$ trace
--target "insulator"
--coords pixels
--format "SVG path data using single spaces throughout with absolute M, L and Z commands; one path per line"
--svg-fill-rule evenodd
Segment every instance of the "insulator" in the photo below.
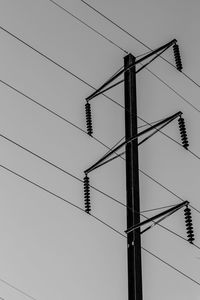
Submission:
M 91 107 L 89 102 L 88 101 L 85 105 L 86 120 L 86 124 L 87 130 L 88 135 L 92 136 L 93 131 L 92 126 L 92 120 L 91 111 Z
M 179 48 L 180 47 L 176 44 L 174 44 L 173 47 L 174 54 L 176 66 L 177 70 L 181 71 L 182 69 L 182 65 L 180 53 Z
M 188 240 L 191 244 L 193 244 L 194 238 L 193 226 L 192 222 L 191 211 L 189 207 L 187 205 L 184 211 L 185 219 L 185 221 L 187 234 Z
M 183 118 L 180 116 L 178 120 L 179 127 L 181 138 L 182 144 L 185 149 L 188 149 L 189 145 L 187 135 L 185 126 L 185 122 Z
M 90 214 L 91 209 L 90 200 L 90 192 L 89 177 L 86 175 L 84 178 L 84 195 L 85 211 L 86 213 Z

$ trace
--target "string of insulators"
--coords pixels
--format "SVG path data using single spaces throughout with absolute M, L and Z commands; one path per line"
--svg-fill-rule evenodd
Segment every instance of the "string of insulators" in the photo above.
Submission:
M 179 127 L 181 138 L 182 144 L 185 149 L 188 149 L 189 145 L 186 131 L 185 123 L 184 119 L 180 116 L 178 120 Z
M 85 212 L 89 214 L 90 214 L 91 209 L 90 200 L 90 191 L 89 178 L 86 174 L 83 181 L 84 181 L 84 196 Z
M 176 67 L 178 71 L 181 71 L 183 67 L 182 66 L 181 58 L 179 48 L 180 47 L 176 44 L 174 44 L 173 47 L 174 54 Z
M 85 105 L 86 120 L 86 124 L 87 130 L 88 135 L 92 136 L 93 133 L 92 124 L 91 108 L 91 107 L 89 102 L 88 101 Z
M 194 236 L 193 227 L 191 214 L 191 210 L 187 205 L 184 211 L 185 218 L 186 228 L 187 233 L 188 241 L 192 244 L 194 240 Z

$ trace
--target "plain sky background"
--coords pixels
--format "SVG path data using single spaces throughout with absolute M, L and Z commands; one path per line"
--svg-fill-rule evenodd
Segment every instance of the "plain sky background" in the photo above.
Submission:
M 6 300 L 25 300 L 29 298 L 13 288 L 9 284 L 25 292 L 38 300 L 55 299 L 120 300 L 127 299 L 126 239 L 93 218 L 0 167 L 1 196 L 0 207 L 0 296 Z M 0 28 L 0 104 L 0 133 L 82 179 L 84 171 L 106 152 L 106 148 L 80 130 L 55 116 L 4 84 L 3 81 L 85 130 L 84 100 L 93 90 L 87 85 L 38 54 Z M 52 59 L 89 84 L 97 88 L 123 65 L 123 57 L 127 54 L 48 0 L 0 0 L 0 25 Z M 129 1 L 112 0 L 88 1 L 87 2 L 153 49 L 175 38 L 178 40 L 183 63 L 183 71 L 199 83 L 200 64 L 199 19 L 200 5 L 198 0 L 179 0 L 175 1 L 151 0 Z M 200 160 L 163 135 L 157 134 L 139 148 L 140 169 L 198 209 L 199 205 Z M 143 70 L 137 77 L 138 115 L 149 122 L 163 118 L 181 110 L 185 119 L 190 147 L 193 152 L 200 156 L 199 130 L 200 126 L 200 114 L 147 70 Z M 82 183 L 58 170 L 0 136 L 0 164 L 7 167 L 78 206 L 84 208 Z M 196 300 L 200 299 L 200 287 L 146 252 L 142 252 L 144 300 Z M 200 283 L 200 250 L 160 227 L 155 227 L 142 236 L 142 246 Z M 98 14 L 79 0 L 56 0 L 64 8 L 127 51 L 138 57 L 149 50 Z M 100 95 L 92 102 L 94 136 L 110 147 L 124 136 L 124 109 Z M 125 162 L 119 159 L 91 173 L 91 184 L 125 204 Z M 183 75 L 161 59 L 157 59 L 148 68 L 200 110 L 200 89 Z M 98 192 L 91 190 L 92 213 L 122 233 L 126 228 L 126 209 Z M 141 211 L 181 203 L 179 199 L 140 172 Z M 183 209 L 163 222 L 165 226 L 186 238 L 184 218 Z M 200 214 L 192 209 L 196 245 L 200 245 Z M 178 124 L 176 120 L 163 131 L 180 142 Z M 123 86 L 119 86 L 107 94 L 123 106 Z M 164 55 L 170 62 L 175 63 L 171 48 Z M 146 216 L 153 216 L 156 212 L 146 212 Z

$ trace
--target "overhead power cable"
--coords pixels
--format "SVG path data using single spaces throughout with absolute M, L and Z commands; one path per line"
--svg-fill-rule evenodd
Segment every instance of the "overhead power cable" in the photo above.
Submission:
M 83 0 L 79 0 L 83 3 L 98 14 L 102 16 L 105 19 L 111 23 L 126 34 L 148 49 L 151 51 L 153 50 L 146 44 L 139 39 L 137 38 L 129 32 L 112 20 L 106 16 L 101 12 L 85 1 Z M 198 87 L 200 87 L 200 84 L 198 83 L 190 77 L 190 76 L 183 72 L 181 72 L 185 77 Z M 175 68 L 176 68 L 173 64 L 163 57 L 161 55 L 161 59 L 162 59 L 170 65 Z
M 153 72 L 146 66 L 145 65 L 145 69 L 152 75 L 156 78 L 162 83 L 166 86 L 172 91 L 186 103 L 189 105 L 198 112 L 200 113 L 200 109 L 199 109 L 196 107 L 189 101 L 179 93 L 172 87 L 167 83 L 160 77 Z M 96 31 L 92 26 L 88 26 L 79 18 L 78 18 L 73 14 L 72 14 L 67 10 L 59 4 L 52 0 L 48 0 L 51 2 L 55 5 L 62 9 L 68 13 L 73 17 L 78 20 L 92 30 L 96 32 Z M 153 50 L 144 44 L 144 46 L 151 50 L 147 52 L 142 54 L 136 57 L 144 56 L 146 54 L 150 53 Z M 105 38 L 108 40 L 114 44 L 115 44 L 112 40 Z M 169 63 L 174 67 L 176 68 L 175 66 L 166 60 Z M 144 66 L 142 63 L 141 65 L 144 67 Z M 124 51 L 128 53 L 126 50 Z M 138 42 L 140 42 L 139 39 Z M 97 33 L 99 34 L 98 31 Z M 162 55 L 161 57 L 163 58 Z M 184 74 L 183 71 L 182 73 Z M 188 77 L 186 74 L 185 75 Z M 193 81 L 192 78 L 191 80 Z M 86 2 L 85 3 L 86 5 Z
M 146 177 L 150 179 L 150 180 L 154 182 L 167 191 L 171 194 L 178 199 L 183 202 L 184 201 L 185 201 L 184 199 L 179 196 L 179 195 L 172 191 L 164 185 L 162 184 L 157 180 L 145 172 L 143 170 L 139 169 L 140 173 L 141 173 Z M 192 205 L 190 204 L 188 205 L 196 211 L 196 212 L 200 214 L 200 210 L 199 210 Z
M 1 29 L 5 32 L 13 37 L 30 48 L 37 53 L 45 58 L 59 67 L 65 71 L 79 80 L 88 86 L 94 89 L 96 89 L 88 83 L 87 82 L 64 67 L 47 56 L 24 41 L 20 38 L 10 32 L 1 26 L 0 25 L 0 29 Z M 103 95 L 107 98 L 118 105 L 124 108 L 124 107 L 117 102 L 111 98 L 105 95 Z M 142 120 L 144 122 L 148 124 L 151 124 L 145 121 L 145 120 L 138 116 L 138 118 Z M 5 82 L 4 83 L 5 85 Z
M 169 139 L 176 143 L 177 144 L 182 147 L 182 144 L 176 140 L 165 133 L 161 131 L 159 132 L 161 133 Z M 187 151 L 194 157 L 199 160 L 200 160 L 200 156 L 195 153 L 188 148 Z
M 0 163 L 0 167 L 18 177 L 33 185 L 38 188 L 55 197 L 61 200 L 79 210 L 84 212 L 85 214 L 85 210 L 66 199 L 62 197 L 40 185 L 23 176 L 20 174 L 1 164 Z M 147 252 L 151 255 L 155 257 L 162 262 L 178 272 L 179 273 L 190 280 L 199 285 L 200 285 L 200 283 L 181 271 L 176 268 L 160 258 L 159 257 L 143 247 L 142 248 L 143 250 Z M 114 228 L 94 215 L 90 214 L 90 216 L 94 218 L 108 228 L 124 238 L 128 238 L 126 236 L 119 231 Z M 31 298 L 34 300 L 37 300 L 33 298 Z
M 6 29 L 4 27 L 0 26 L 0 29 L 9 35 L 13 38 L 17 40 L 21 43 L 23 44 L 38 54 L 52 63 L 58 67 L 80 81 L 94 90 L 96 90 L 94 87 L 83 79 L 78 76 L 69 70 L 65 67 L 60 64 L 45 54 L 35 48 L 17 36 Z M 117 102 L 111 98 L 104 94 L 103 93 L 104 97 L 105 97 L 116 104 L 124 109 L 124 106 Z
M 184 201 L 184 199 L 183 199 L 175 193 L 173 192 L 165 186 L 162 184 L 157 180 L 152 177 L 140 169 L 139 170 L 144 176 L 148 177 L 148 178 L 156 183 L 164 189 L 168 191 L 170 193 L 177 198 L 182 201 Z M 165 136 L 180 146 L 183 147 L 182 144 L 177 141 L 165 133 L 158 129 L 157 131 L 158 131 Z M 192 151 L 189 149 L 186 150 L 193 155 L 193 156 L 199 160 L 200 160 L 200 156 L 196 154 Z M 189 204 L 190 207 L 194 209 L 194 210 L 200 214 L 200 210 L 199 210 L 193 206 L 194 205 Z M 124 160 L 126 160 L 122 157 L 119 157 Z M 106 147 L 109 149 L 111 148 Z M 119 143 L 121 141 L 120 139 Z
M 166 137 L 180 146 L 183 147 L 183 145 L 179 142 L 175 140 L 175 139 L 171 137 L 167 134 L 162 131 L 163 130 L 157 129 L 155 129 L 163 135 L 166 136 Z M 192 155 L 199 160 L 200 160 L 200 156 L 195 153 L 189 149 L 186 150 Z M 138 116 L 138 118 L 150 126 L 152 126 L 151 124 L 146 121 L 142 118 Z
M 37 101 L 25 94 L 6 82 L 2 80 L 0 80 L 0 82 L 29 100 L 33 103 L 44 109 L 50 113 L 64 121 L 79 130 L 87 134 L 86 131 L 81 128 L 65 118 L 61 116 L 52 110 L 45 106 L 41 104 Z M 179 199 L 179 200 L 184 201 L 184 199 L 183 199 L 166 187 L 158 181 L 143 171 L 141 170 L 139 170 L 143 175 L 147 177 L 151 180 L 158 184 L 160 186 L 165 189 Z M 112 148 L 110 148 L 98 139 L 93 136 L 92 138 L 105 147 L 110 150 Z M 190 204 L 190 208 L 191 207 L 199 213 L 200 213 L 200 211 Z M 110 199 L 110 196 L 104 193 L 104 195 L 109 197 Z M 150 124 L 149 122 L 147 125 Z M 98 189 L 95 190 L 99 191 Z M 119 202 L 123 205 L 120 201 Z
M 15 141 L 0 133 L 0 137 L 13 144 L 19 148 L 34 156 L 44 162 L 60 171 L 65 174 L 82 183 L 84 181 L 77 176 L 59 166 L 45 158 L 40 155 L 37 154 L 26 147 L 23 146 Z M 113 197 L 95 187 L 96 186 L 90 185 L 91 188 L 105 196 L 109 198 L 113 201 L 125 207 L 127 207 L 126 205 Z
M 79 77 L 67 69 L 50 58 L 46 55 L 39 51 L 16 36 L 2 27 L 0 25 L 0 29 L 1 29 L 16 39 L 30 48 L 45 58 L 59 67 L 79 80 L 88 86 L 94 89 L 96 89 L 95 88 Z M 112 99 L 109 97 L 105 95 L 103 96 L 107 97 L 110 100 L 123 108 L 125 108 L 117 102 Z M 142 120 L 144 122 L 150 125 L 151 124 L 147 122 L 143 119 L 138 116 L 138 118 Z M 1 82 L 3 83 L 10 87 L 12 87 L 6 83 L 2 81 Z M 30 100 L 34 102 L 34 100 L 29 97 L 28 96 L 29 100 Z M 20 92 L 17 89 L 13 88 L 15 91 Z M 51 111 L 48 108 L 49 112 Z M 19 92 L 22 94 L 24 93 Z M 43 106 L 41 105 L 40 105 L 41 107 Z M 56 115 L 55 112 L 54 115 Z M 82 128 L 81 131 L 83 131 Z M 165 135 L 167 136 L 166 133 Z
M 14 141 L 6 136 L 2 134 L 0 134 L 0 137 L 11 143 L 27 152 L 32 155 L 38 158 L 48 164 L 52 166 L 62 172 L 68 175 L 82 183 L 83 181 L 78 177 L 60 167 L 46 159 L 40 155 L 37 154 L 25 147 Z M 133 212 L 133 210 L 126 205 L 102 191 L 98 189 L 91 185 L 90 185 L 93 189 L 97 191 L 107 197 L 119 204 L 132 210 Z M 156 224 L 159 226 L 182 239 L 186 241 L 188 240 L 186 239 L 180 235 L 164 226 L 160 225 L 162 224 Z M 149 219 L 142 213 L 141 213 L 134 211 L 142 216 L 146 219 Z M 196 244 L 192 244 L 199 249 L 200 249 Z
M 33 98 L 22 92 L 18 89 L 6 82 L 0 79 L 0 83 L 1 83 L 13 90 L 27 99 L 38 106 L 45 110 L 49 113 L 51 114 L 72 126 L 86 134 L 87 134 L 87 132 L 79 126 L 75 124 L 59 114 L 54 111 L 46 106 L 35 100 Z M 98 139 L 95 137 L 92 138 L 97 141 L 99 143 L 105 147 L 106 147 L 106 145 Z
M 18 173 L 7 167 L 1 164 L 0 163 L 0 167 L 3 169 L 29 183 L 40 189 L 49 194 L 52 196 L 53 196 L 74 207 L 80 211 L 84 212 L 85 214 L 85 210 L 79 206 L 73 203 L 61 196 L 53 192 L 39 184 Z M 121 235 L 121 236 L 126 237 L 126 236 L 111 226 L 100 219 L 94 215 L 90 214 L 93 218 L 105 225 L 109 228 Z
M 159 80 L 161 82 L 173 92 L 181 99 L 187 104 L 193 108 L 195 110 L 200 113 L 200 109 L 199 109 L 195 106 L 189 101 L 179 93 L 167 83 L 157 75 L 148 68 L 146 68 L 146 70 Z
M 127 51 L 107 37 L 92 27 L 84 21 L 79 18 L 73 14 L 68 10 L 56 2 L 52 0 L 47 0 L 59 8 L 72 17 L 85 26 L 93 31 L 100 36 L 106 40 L 110 43 L 112 44 L 125 53 L 128 54 L 128 51 Z
M 0 80 L 0 82 L 21 95 L 30 101 L 34 104 L 39 106 L 40 108 L 44 109 L 49 113 L 59 118 L 63 121 L 74 127 L 84 133 L 87 134 L 87 132 L 80 127 L 73 123 L 67 119 L 63 117 L 54 111 L 43 105 L 37 101 L 27 95 L 14 87 L 6 82 L 2 80 Z M 184 201 L 184 199 L 183 199 L 169 189 L 151 176 L 140 169 L 139 171 L 144 175 L 170 193 L 179 199 L 179 200 Z M 96 137 L 92 136 L 92 138 L 109 150 L 113 148 L 108 147 L 108 146 L 98 139 Z M 114 200 L 116 200 L 112 197 L 101 191 L 103 194 L 108 197 Z M 190 204 L 190 208 L 191 207 L 199 213 L 200 213 L 200 211 Z M 124 206 L 126 205 L 117 200 L 119 202 Z M 96 187 L 95 189 L 100 192 Z M 125 159 L 121 157 L 123 160 Z M 150 123 L 146 124 L 149 125 Z
M 80 81 L 94 90 L 96 90 L 94 87 L 83 79 L 78 76 L 52 59 L 48 56 L 35 48 L 12 33 L 1 26 L 0 27 L 1 31 L 2 30 L 11 36 L 16 39 L 23 44 L 28 47 L 35 52 L 40 55 L 66 72 Z M 101 94 L 106 98 L 122 108 L 125 109 L 124 106 L 119 103 L 110 97 L 104 94 Z M 200 114 L 200 111 L 196 108 L 187 100 L 183 97 L 177 92 L 175 93 L 183 100 L 189 104 L 190 103 L 193 108 L 195 108 Z M 175 90 L 171 88 L 172 91 L 176 91 Z M 154 73 L 147 69 L 149 71 L 153 74 Z M 160 81 L 164 83 L 164 81 L 162 80 Z M 167 84 L 165 85 L 169 87 L 169 85 Z M 158 78 L 157 74 L 156 77 Z
M 12 284 L 11 284 L 7 281 L 1 278 L 0 277 L 0 282 L 4 283 L 6 285 L 16 291 L 24 296 L 25 296 L 30 299 L 34 300 L 38 300 L 36 298 L 27 293 L 21 289 L 18 288 Z
M 143 247 L 141 247 L 144 251 L 155 257 L 157 259 L 173 269 L 185 277 L 189 279 L 198 285 L 200 285 L 200 282 L 197 281 L 192 278 L 178 269 L 173 266 L 159 257 Z
M 19 38 L 8 31 L 2 27 L 0 25 L 0 29 L 4 30 L 4 31 L 24 44 L 29 47 L 33 50 L 37 52 L 37 53 L 41 55 L 64 70 L 73 76 L 94 89 L 96 88 L 93 87 L 85 81 L 70 71 L 53 60 L 44 54 L 34 48 Z M 117 102 L 110 98 L 105 95 L 108 99 L 120 106 L 124 108 L 124 107 Z M 144 120 L 138 116 L 138 118 L 142 120 L 144 122 L 150 124 Z
M 98 218 L 98 220 L 103 223 L 103 224 L 107 226 L 111 229 L 117 232 L 122 235 L 121 233 L 117 231 L 109 225 L 104 222 L 101 221 L 103 220 L 99 220 Z M 8 170 L 9 169 L 5 167 L 1 165 L 1 167 L 3 167 L 3 168 Z M 25 179 L 25 177 L 21 176 L 19 176 L 23 179 Z M 13 172 L 12 173 L 16 175 L 17 175 L 17 173 Z M 74 205 L 75 207 L 81 209 L 79 207 Z M 44 191 L 48 191 L 44 188 L 43 189 Z M 34 183 L 29 180 L 28 181 L 31 183 Z M 52 192 L 51 194 L 55 196 L 54 192 L 53 194 Z M 39 185 L 35 184 L 35 185 L 39 187 Z M 189 278 L 191 277 L 186 276 Z M 94 215 L 93 217 L 95 217 L 97 219 Z M 67 202 L 69 203 L 68 200 Z M 41 189 L 41 186 L 40 187 Z M 60 198 L 61 200 L 61 197 Z
M 78 76 L 52 59 L 48 56 L 35 48 L 23 40 L 12 33 L 1 26 L 0 27 L 1 31 L 2 30 L 11 36 L 16 39 L 23 44 L 40 55 L 66 72 L 77 79 L 91 88 L 95 90 L 96 90 L 94 87 L 83 79 Z M 189 101 L 184 97 L 168 84 L 158 76 L 150 70 L 147 68 L 146 68 L 148 72 L 149 72 L 153 75 L 164 84 L 171 90 L 179 97 L 185 102 L 195 109 L 197 111 L 200 113 L 200 110 L 197 108 Z M 113 102 L 124 109 L 124 106 L 119 103 L 111 98 L 104 94 L 103 94 L 106 98 Z

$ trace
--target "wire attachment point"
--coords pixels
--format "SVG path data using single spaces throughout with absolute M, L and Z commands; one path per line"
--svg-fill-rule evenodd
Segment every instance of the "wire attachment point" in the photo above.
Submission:
M 187 205 L 186 208 L 184 210 L 185 219 L 187 234 L 188 239 L 189 243 L 193 244 L 194 238 L 193 226 L 192 223 L 191 210 Z
M 84 195 L 85 211 L 86 213 L 90 214 L 91 209 L 90 200 L 90 192 L 89 177 L 86 175 L 88 174 L 86 174 L 83 181 L 84 183 Z
M 88 101 L 85 105 L 86 120 L 86 124 L 87 130 L 88 135 L 92 136 L 93 133 L 92 124 L 91 108 L 91 107 L 89 102 Z
M 177 70 L 181 72 L 182 68 L 183 68 L 182 65 L 180 53 L 179 48 L 180 47 L 176 44 L 174 44 L 173 47 L 174 54 L 176 66 Z
M 184 119 L 180 116 L 178 120 L 179 128 L 180 131 L 182 144 L 185 149 L 188 149 L 189 145 L 189 144 L 186 131 L 185 123 Z

